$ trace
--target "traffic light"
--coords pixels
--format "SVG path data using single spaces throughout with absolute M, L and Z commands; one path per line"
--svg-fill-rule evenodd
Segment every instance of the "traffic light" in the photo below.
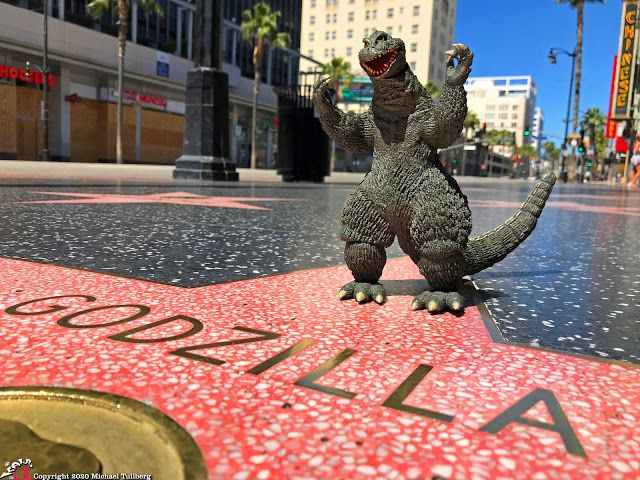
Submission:
M 592 162 L 590 161 L 588 161 L 587 164 L 586 163 L 588 169 L 590 169 L 592 166 Z
M 580 131 L 580 137 L 578 147 L 578 149 L 577 149 L 580 154 L 584 154 L 586 150 L 584 140 L 584 129 L 583 129 L 581 130 Z
M 530 136 L 532 132 L 531 131 L 529 126 L 527 126 L 529 125 L 525 126 L 524 133 L 525 138 L 526 136 Z

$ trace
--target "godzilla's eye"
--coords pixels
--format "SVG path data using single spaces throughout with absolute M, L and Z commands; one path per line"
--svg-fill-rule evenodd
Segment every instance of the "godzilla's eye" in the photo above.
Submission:
M 367 38 L 363 38 L 364 47 L 368 47 L 370 46 L 370 42 Z
M 388 38 L 389 37 L 385 34 L 381 34 L 376 37 L 376 44 L 379 44 L 387 40 Z

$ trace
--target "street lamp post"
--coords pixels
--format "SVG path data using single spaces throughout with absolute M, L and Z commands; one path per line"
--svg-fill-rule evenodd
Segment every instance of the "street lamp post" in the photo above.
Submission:
M 562 147 L 561 180 L 566 183 L 568 179 L 568 175 L 565 169 L 566 161 L 567 141 L 570 118 L 570 110 L 573 86 L 575 67 L 576 52 L 569 52 L 564 49 L 555 47 L 550 49 L 548 56 L 549 60 L 553 64 L 557 63 L 557 58 L 556 54 L 557 52 L 565 54 L 572 58 L 572 63 L 567 110 L 565 122 L 565 128 L 564 141 Z M 573 153 L 575 154 L 575 149 L 573 149 Z

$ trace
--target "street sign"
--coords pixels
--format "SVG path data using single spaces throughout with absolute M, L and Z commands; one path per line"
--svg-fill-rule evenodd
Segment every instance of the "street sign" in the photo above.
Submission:
M 157 58 L 156 71 L 157 75 L 168 78 L 170 75 L 170 58 L 167 53 L 158 51 L 157 54 Z

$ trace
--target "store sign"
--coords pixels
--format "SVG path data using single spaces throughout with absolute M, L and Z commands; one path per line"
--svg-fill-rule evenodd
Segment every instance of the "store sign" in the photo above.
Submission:
M 137 92 L 131 91 L 124 91 L 123 96 L 123 100 L 150 106 L 158 107 L 166 109 L 167 105 L 167 99 L 162 97 L 152 96 L 154 95 L 142 94 Z
M 373 87 L 369 78 L 355 78 L 348 85 L 344 85 L 339 89 L 340 91 L 339 100 L 345 102 L 350 102 L 367 103 L 372 101 L 373 95 Z
M 170 58 L 168 54 L 164 52 L 157 52 L 156 75 L 168 78 L 170 75 Z
M 616 78 L 614 88 L 614 100 L 611 119 L 615 120 L 626 120 L 630 118 L 632 105 L 632 98 L 636 60 L 636 33 L 637 23 L 638 1 L 625 1 L 623 5 L 620 41 L 618 57 L 618 65 L 616 69 Z
M 0 78 L 12 79 L 13 80 L 18 80 L 29 83 L 34 83 L 38 85 L 44 84 L 45 77 L 44 73 L 35 71 L 28 71 L 23 68 L 19 69 L 5 65 L 0 65 Z M 53 74 L 49 74 L 47 83 L 49 87 L 53 87 L 55 84 L 55 77 Z

